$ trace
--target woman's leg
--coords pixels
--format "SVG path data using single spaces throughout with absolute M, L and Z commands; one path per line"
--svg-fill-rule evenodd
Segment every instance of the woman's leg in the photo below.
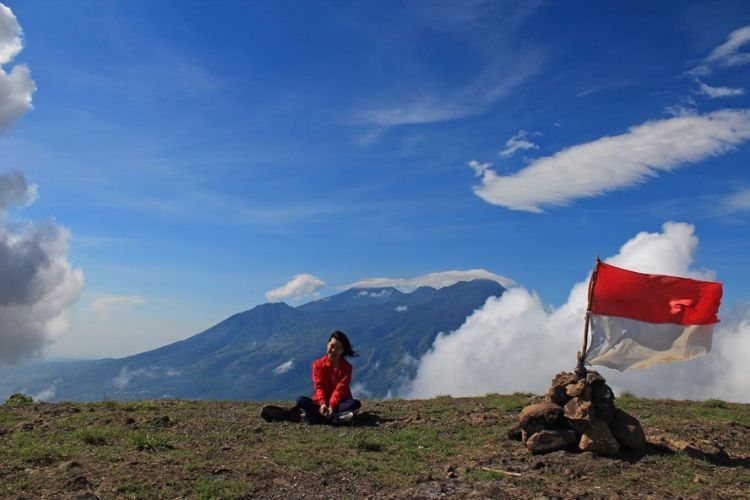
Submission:
M 304 412 L 308 421 L 312 423 L 318 423 L 324 421 L 320 414 L 320 405 L 316 402 L 310 398 L 306 396 L 299 396 L 296 401 L 296 408 Z
M 361 402 L 356 399 L 350 399 L 342 402 L 339 405 L 336 413 L 355 412 L 361 408 Z

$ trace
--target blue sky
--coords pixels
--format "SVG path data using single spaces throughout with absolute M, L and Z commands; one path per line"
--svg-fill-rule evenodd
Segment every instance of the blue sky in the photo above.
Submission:
M 265 294 L 306 273 L 325 283 L 308 289 L 327 296 L 340 286 L 374 277 L 406 278 L 448 270 L 484 269 L 520 282 L 550 304 L 563 304 L 572 284 L 584 278 L 597 254 L 612 255 L 639 231 L 658 231 L 667 220 L 692 223 L 700 240 L 695 266 L 712 269 L 725 284 L 725 304 L 750 302 L 750 146 L 750 70 L 750 5 L 746 2 L 318 2 L 163 1 L 31 2 L 3 0 L 23 30 L 23 49 L 3 68 L 26 65 L 36 86 L 32 107 L 0 136 L 0 170 L 20 170 L 39 190 L 35 203 L 10 212 L 18 220 L 53 221 L 71 231 L 69 262 L 84 273 L 85 285 L 73 311 L 72 330 L 48 351 L 56 356 L 121 356 L 189 336 L 232 314 L 266 301 Z

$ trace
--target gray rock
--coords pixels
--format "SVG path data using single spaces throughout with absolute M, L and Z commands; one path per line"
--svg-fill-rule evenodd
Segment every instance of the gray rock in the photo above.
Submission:
M 559 430 L 542 430 L 532 435 L 526 442 L 526 447 L 534 454 L 548 453 L 554 451 L 566 449 L 576 444 L 576 433 L 571 430 Z

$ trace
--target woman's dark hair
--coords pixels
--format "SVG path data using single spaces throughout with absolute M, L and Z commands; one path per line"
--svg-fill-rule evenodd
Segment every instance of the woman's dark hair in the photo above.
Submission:
M 342 357 L 358 357 L 360 353 L 358 353 L 352 349 L 351 343 L 347 336 L 343 332 L 339 330 L 335 330 L 330 336 L 328 340 L 335 339 L 339 341 L 342 345 L 344 350 Z

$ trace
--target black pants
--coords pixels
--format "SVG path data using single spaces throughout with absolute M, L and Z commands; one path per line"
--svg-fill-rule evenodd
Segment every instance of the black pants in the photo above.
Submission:
M 305 412 L 308 420 L 312 423 L 332 423 L 331 420 L 327 419 L 320 414 L 320 404 L 306 396 L 299 396 L 296 401 L 296 407 Z M 341 402 L 338 406 L 336 413 L 341 413 L 358 410 L 361 406 L 361 402 L 356 399 L 349 399 Z

